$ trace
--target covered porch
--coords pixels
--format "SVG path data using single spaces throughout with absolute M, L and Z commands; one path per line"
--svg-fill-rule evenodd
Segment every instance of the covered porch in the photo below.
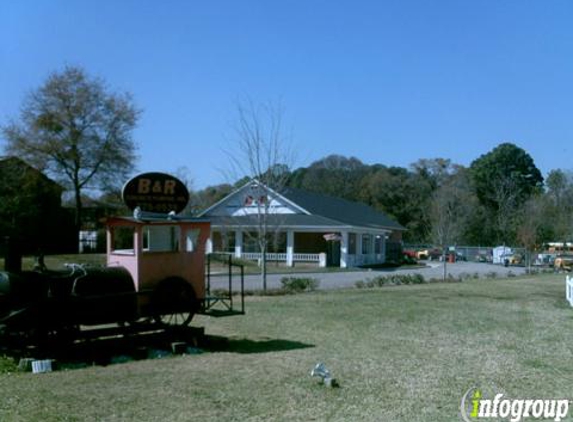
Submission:
M 269 262 L 281 262 L 290 267 L 294 266 L 298 263 L 308 263 L 315 264 L 319 267 L 335 267 L 346 268 L 367 265 L 382 264 L 386 262 L 386 243 L 391 231 L 382 229 L 350 228 L 343 230 L 333 227 L 326 229 L 316 229 L 284 228 L 269 235 L 267 240 L 268 250 L 266 257 Z M 234 229 L 214 225 L 210 240 L 207 244 L 208 252 L 228 253 L 237 258 L 256 261 L 261 259 L 256 233 L 243 228 Z

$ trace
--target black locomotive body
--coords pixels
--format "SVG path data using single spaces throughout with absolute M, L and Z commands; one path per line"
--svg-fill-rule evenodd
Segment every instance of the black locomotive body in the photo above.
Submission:
M 138 297 L 133 279 L 127 270 L 121 267 L 95 268 L 73 265 L 62 271 L 42 271 L 0 272 L 0 325 L 4 330 L 12 333 L 47 332 L 61 330 L 82 325 L 94 325 L 121 322 L 132 322 L 141 317 L 138 307 Z

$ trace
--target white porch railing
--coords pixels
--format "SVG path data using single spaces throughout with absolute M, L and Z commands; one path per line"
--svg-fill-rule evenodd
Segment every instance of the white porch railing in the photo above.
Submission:
M 567 275 L 566 278 L 566 297 L 571 306 L 573 306 L 573 276 L 571 277 Z
M 294 253 L 293 256 L 293 262 L 320 262 L 320 254 L 316 253 Z M 287 261 L 287 253 L 267 253 L 266 255 L 268 261 Z M 261 258 L 262 254 L 260 253 L 246 252 L 242 252 L 241 258 L 248 260 L 252 260 L 257 261 Z

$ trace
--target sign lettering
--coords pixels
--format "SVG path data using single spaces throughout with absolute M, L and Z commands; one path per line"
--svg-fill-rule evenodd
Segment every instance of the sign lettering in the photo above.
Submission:
M 185 185 L 175 177 L 168 174 L 160 173 L 146 173 L 134 177 L 126 183 L 123 189 L 122 194 L 124 202 L 129 208 L 133 210 L 138 207 L 143 211 L 162 213 L 168 213 L 172 211 L 179 214 L 186 206 L 189 199 L 189 194 Z

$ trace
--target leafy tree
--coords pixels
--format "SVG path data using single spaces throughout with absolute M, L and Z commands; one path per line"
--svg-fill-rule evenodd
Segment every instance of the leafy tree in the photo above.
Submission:
M 543 183 L 543 178 L 530 155 L 520 148 L 510 143 L 502 143 L 491 151 L 472 162 L 470 168 L 473 185 L 477 196 L 480 202 L 486 209 L 490 224 L 494 225 L 496 232 L 495 239 L 488 239 L 498 241 L 509 242 L 513 240 L 515 231 L 515 217 L 524 202 L 533 194 L 540 191 Z
M 360 195 L 359 187 L 363 179 L 369 172 L 369 167 L 354 157 L 347 157 L 333 154 L 314 162 L 307 168 L 303 169 L 299 169 L 292 174 L 289 183 L 291 186 L 303 189 L 309 191 L 342 198 L 353 201 L 357 200 Z
M 546 182 L 547 191 L 545 196 L 546 198 L 546 218 L 551 222 L 553 234 L 553 241 L 571 241 L 573 238 L 573 173 L 564 171 L 559 170 L 552 170 L 548 175 Z
M 190 199 L 189 203 L 193 214 L 196 214 L 221 200 L 228 195 L 234 190 L 234 187 L 229 184 L 219 184 L 221 185 L 210 186 L 198 191 L 190 191 Z
M 426 179 L 401 167 L 377 167 L 376 171 L 365 178 L 359 188 L 360 200 L 387 214 L 408 229 L 404 234 L 404 239 L 409 242 L 424 242 L 429 234 L 430 225 L 427 210 L 432 191 L 431 183 Z
M 448 180 L 448 177 L 454 174 L 458 170 L 459 166 L 452 163 L 450 159 L 438 158 L 426 159 L 422 158 L 409 166 L 415 174 L 424 179 L 429 183 L 432 189 L 436 189 Z
M 130 94 L 116 94 L 109 91 L 102 80 L 89 77 L 83 69 L 78 67 L 66 67 L 63 71 L 51 73 L 43 85 L 25 97 L 18 122 L 12 121 L 1 129 L 7 141 L 6 152 L 23 158 L 36 167 L 44 171 L 73 191 L 75 202 L 75 223 L 77 228 L 81 226 L 82 191 L 91 188 L 102 188 L 122 182 L 133 168 L 135 159 L 135 147 L 131 134 L 141 113 L 134 107 Z

